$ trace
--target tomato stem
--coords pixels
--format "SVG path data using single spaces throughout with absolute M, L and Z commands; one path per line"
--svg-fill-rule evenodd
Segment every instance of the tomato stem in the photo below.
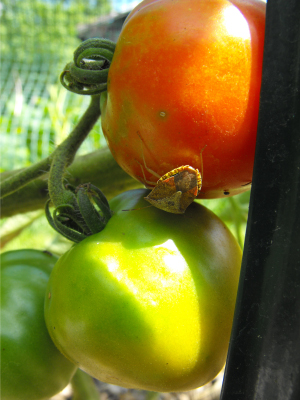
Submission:
M 68 178 L 68 183 L 76 185 L 87 183 L 87 179 L 100 187 L 109 198 L 115 197 L 123 191 L 132 189 L 141 188 L 142 184 L 130 177 L 116 162 L 107 147 L 104 147 L 86 155 L 76 156 L 75 160 L 68 168 L 65 173 Z M 19 179 L 12 179 L 16 186 L 16 189 L 11 189 L 11 185 L 6 186 L 13 192 L 1 200 L 1 216 L 4 218 L 18 214 L 36 210 L 43 208 L 48 196 L 47 181 L 46 174 L 50 167 L 50 161 L 43 163 L 47 166 L 42 171 L 42 177 L 34 175 L 41 172 L 39 168 L 35 169 L 31 180 L 20 185 Z M 22 170 L 8 171 L 0 173 L 0 180 L 3 179 L 3 185 L 11 179 L 24 173 L 28 168 Z M 35 167 L 35 164 L 27 168 Z
M 91 98 L 90 105 L 82 117 L 77 125 L 64 142 L 63 141 L 50 156 L 10 177 L 1 183 L 0 189 L 2 198 L 10 194 L 29 183 L 29 182 L 46 173 L 52 168 L 52 175 L 56 174 L 61 175 L 61 169 L 65 170 L 72 162 L 78 149 L 100 116 L 100 95 L 96 95 Z M 52 200 L 56 197 L 55 193 L 58 193 L 59 189 L 57 188 L 52 191 Z M 53 183 L 56 180 L 52 180 Z
M 70 240 L 75 242 L 79 242 L 88 236 L 99 232 L 104 229 L 107 222 L 110 218 L 112 214 L 107 201 L 103 193 L 96 187 L 90 184 L 81 185 L 76 189 L 70 186 L 65 186 L 65 173 L 66 169 L 72 162 L 78 149 L 96 122 L 100 114 L 100 95 L 92 95 L 90 105 L 81 119 L 69 136 L 57 149 L 53 157 L 49 175 L 48 188 L 51 201 L 54 207 L 52 215 L 49 209 L 49 201 L 46 205 L 46 216 L 50 225 L 58 232 Z M 99 212 L 95 206 L 96 204 L 99 208 Z
M 51 163 L 51 155 L 33 165 L 19 171 L 15 174 L 9 177 L 2 182 L 0 186 L 1 199 L 11 194 L 21 188 L 25 186 L 30 182 L 35 179 L 43 175 L 49 171 Z
M 75 201 L 74 205 L 75 209 L 78 208 L 77 204 L 75 200 L 75 195 L 64 187 L 64 173 L 67 167 L 72 163 L 77 151 L 100 116 L 100 95 L 92 96 L 90 104 L 88 108 L 74 129 L 65 141 L 61 143 L 54 153 L 52 164 L 50 169 L 49 182 L 48 184 L 49 194 L 53 204 L 56 207 L 62 204 L 71 204 Z
M 81 144 L 97 121 L 100 115 L 99 96 L 95 94 L 91 99 L 90 105 L 75 128 L 70 134 L 66 140 L 60 144 L 57 148 L 50 156 L 8 178 L 2 182 L 0 186 L 1 198 L 4 198 L 17 190 L 27 185 L 28 183 L 49 171 L 53 160 L 55 159 L 56 166 L 53 173 L 61 168 L 65 168 L 71 164 L 77 151 Z M 68 160 L 61 160 L 61 156 L 63 156 Z
M 87 374 L 83 371 L 79 369 L 78 369 L 72 379 L 71 384 L 73 391 L 73 395 L 72 400 L 99 400 L 99 393 L 94 382 L 92 377 Z

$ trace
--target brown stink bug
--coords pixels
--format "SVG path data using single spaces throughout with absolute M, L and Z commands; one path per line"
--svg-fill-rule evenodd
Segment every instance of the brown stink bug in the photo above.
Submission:
M 202 176 L 198 169 L 196 169 L 188 165 L 181 166 L 170 171 L 160 177 L 155 171 L 147 167 L 144 156 L 143 147 L 142 148 L 142 155 L 144 166 L 136 160 L 140 164 L 144 178 L 144 182 L 148 188 L 154 188 L 145 199 L 152 205 L 167 212 L 178 214 L 183 214 L 187 208 L 197 196 L 201 189 L 202 185 Z M 157 182 L 148 181 L 145 176 L 144 167 L 154 176 L 159 178 Z M 202 150 L 200 154 L 202 159 Z
M 187 165 L 175 169 L 167 173 L 160 178 L 154 188 L 145 199 L 154 206 L 165 211 L 177 214 L 181 214 L 185 212 L 186 208 L 190 205 L 197 196 L 202 187 L 202 178 L 199 170 Z

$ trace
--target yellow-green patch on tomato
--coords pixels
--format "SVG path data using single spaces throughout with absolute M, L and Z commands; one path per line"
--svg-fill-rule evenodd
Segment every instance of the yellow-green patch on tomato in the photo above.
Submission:
M 170 214 L 148 205 L 144 198 L 149 191 L 140 189 L 123 193 L 109 202 L 114 214 L 103 231 L 86 239 L 72 247 L 56 264 L 48 284 L 45 303 L 45 320 L 52 339 L 66 357 L 97 379 L 122 386 L 157 391 L 178 391 L 194 389 L 213 379 L 223 367 L 227 353 L 235 303 L 241 260 L 241 251 L 235 239 L 220 219 L 203 206 L 193 203 L 183 215 Z

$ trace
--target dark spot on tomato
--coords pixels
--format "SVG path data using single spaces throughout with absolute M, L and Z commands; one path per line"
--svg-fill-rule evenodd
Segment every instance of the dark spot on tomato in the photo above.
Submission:
M 231 193 L 228 191 L 224 190 L 224 195 L 229 195 Z

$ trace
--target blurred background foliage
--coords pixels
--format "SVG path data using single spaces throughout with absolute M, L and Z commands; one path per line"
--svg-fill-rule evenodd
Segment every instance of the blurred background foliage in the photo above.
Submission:
M 1 43 L 1 134 L 0 138 L 1 154 L 1 171 L 23 167 L 31 164 L 48 155 L 58 143 L 64 139 L 90 101 L 83 96 L 76 96 L 64 90 L 58 82 L 59 75 L 66 63 L 71 60 L 74 49 L 79 45 L 80 40 L 77 36 L 77 28 L 79 24 L 92 22 L 99 15 L 109 13 L 111 5 L 109 0 L 74 0 L 70 1 L 62 0 L 1 0 L 1 23 L 0 27 Z M 100 140 L 99 124 L 91 134 L 84 145 L 83 151 L 92 151 L 98 144 Z
M 0 126 L 1 172 L 27 166 L 47 156 L 66 137 L 86 108 L 90 98 L 73 94 L 65 90 L 59 83 L 59 75 L 65 64 L 72 59 L 73 52 L 82 39 L 95 36 L 95 26 L 114 26 L 114 21 L 117 28 L 104 31 L 111 32 L 106 37 L 115 41 L 121 24 L 128 12 L 139 2 L 131 0 L 0 0 L 1 22 L 0 26 L 1 44 L 1 107 Z M 61 254 L 70 247 L 71 243 L 57 235 L 48 225 L 43 213 L 38 211 L 1 220 L 0 226 L 1 244 L 1 251 L 23 248 L 31 248 L 46 249 Z M 208 200 L 200 202 L 217 214 L 227 224 L 242 246 L 243 244 L 248 211 L 249 192 L 234 197 L 217 200 Z M 98 122 L 79 151 L 82 155 L 106 145 Z

